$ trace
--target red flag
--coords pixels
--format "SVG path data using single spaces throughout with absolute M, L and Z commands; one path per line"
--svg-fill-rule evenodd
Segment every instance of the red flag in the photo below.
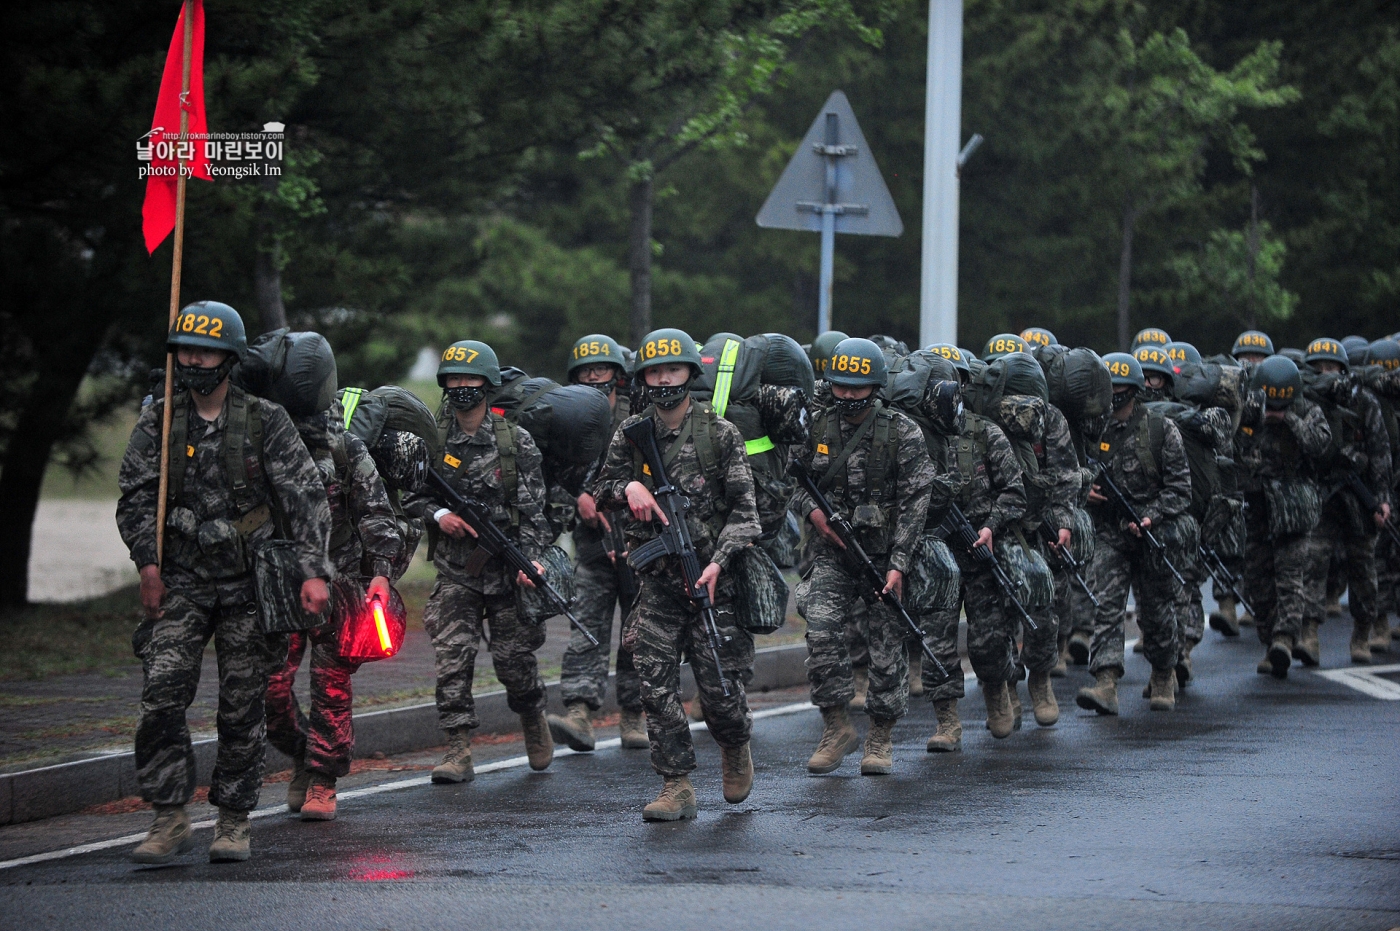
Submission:
M 148 252 L 153 252 L 174 229 L 176 221 L 176 190 L 180 156 L 179 143 L 181 109 L 188 113 L 188 133 L 192 136 L 208 133 L 204 99 L 203 60 L 205 25 L 202 0 L 193 0 L 193 31 L 189 93 L 182 102 L 185 7 L 181 11 L 168 53 L 150 135 L 146 141 L 152 144 L 150 167 L 143 210 L 143 231 Z M 212 180 L 202 138 L 186 141 L 184 151 L 187 176 Z

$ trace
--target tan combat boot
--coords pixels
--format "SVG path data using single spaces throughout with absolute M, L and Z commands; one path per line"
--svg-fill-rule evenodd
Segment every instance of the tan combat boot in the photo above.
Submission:
M 1246 611 L 1241 610 L 1238 619 L 1238 625 L 1242 627 L 1252 627 L 1256 626 L 1256 621 L 1253 615 Z
M 1006 682 L 989 683 L 979 682 L 984 696 L 987 714 L 986 722 L 987 728 L 995 738 L 1002 739 L 1010 735 L 1014 729 L 1014 725 L 1011 702 Z
M 1076 697 L 1076 703 L 1081 708 L 1094 711 L 1101 715 L 1119 715 L 1117 684 L 1121 674 L 1115 669 L 1103 669 L 1096 673 L 1095 686 L 1080 689 Z
M 934 735 L 929 738 L 925 749 L 930 753 L 959 751 L 961 747 L 962 726 L 958 715 L 956 698 L 933 702 L 938 722 L 938 727 Z
M 1179 657 L 1174 669 L 1178 690 L 1182 690 L 1191 681 L 1193 674 L 1193 665 L 1191 654 L 1197 642 L 1184 638 L 1180 647 Z
M 1059 652 L 1056 663 L 1052 668 L 1049 673 L 1052 678 L 1062 678 L 1067 677 L 1068 667 L 1070 660 L 1068 649 L 1068 641 L 1066 641 Z
M 688 776 L 665 777 L 664 786 L 657 799 L 645 807 L 643 813 L 643 821 L 672 821 L 695 818 L 697 814 L 696 796 Z
M 841 705 L 821 709 L 824 722 L 824 729 L 818 746 L 808 762 L 808 771 L 813 774 L 825 774 L 836 770 L 840 765 L 845 755 L 855 750 L 860 743 L 859 736 L 850 719 L 847 706 Z
M 649 749 L 650 744 L 645 721 L 644 712 L 636 710 L 621 709 L 619 728 L 620 729 L 621 745 L 622 749 Z
M 1342 608 L 1340 604 L 1340 593 L 1327 596 L 1325 610 L 1328 617 L 1340 617 L 1342 613 Z
M 141 864 L 167 864 L 194 845 L 190 819 L 183 805 L 155 805 L 156 818 L 144 841 L 131 852 L 131 859 Z
M 1383 612 L 1375 620 L 1372 630 L 1372 634 L 1369 644 L 1372 652 L 1390 653 L 1391 631 L 1388 615 Z
M 464 727 L 448 730 L 449 741 L 447 752 L 442 763 L 432 769 L 431 782 L 441 784 L 449 784 L 469 782 L 475 779 L 470 744 L 470 730 Z
M 299 812 L 304 804 L 311 781 L 311 774 L 306 768 L 304 756 L 300 759 L 294 760 L 293 774 L 288 786 L 287 803 L 289 810 L 294 813 Z
M 860 766 L 861 775 L 889 775 L 892 771 L 893 754 L 892 739 L 892 730 L 895 724 L 895 718 L 872 718 L 871 726 L 864 744 L 864 751 Z
M 1278 679 L 1286 679 L 1291 662 L 1294 644 L 1293 638 L 1285 635 L 1276 635 L 1273 639 L 1267 654 L 1267 658 L 1271 665 L 1270 675 Z
M 301 809 L 301 821 L 329 821 L 335 819 L 337 806 L 336 781 L 334 777 L 318 775 L 313 778 L 304 803 Z
M 586 703 L 582 701 L 568 702 L 564 716 L 547 715 L 548 727 L 554 742 L 567 744 L 572 750 L 579 752 L 588 752 L 594 750 L 596 743 L 591 717 L 591 711 Z
M 1292 657 L 1309 667 L 1317 667 L 1320 663 L 1319 624 L 1315 621 L 1304 618 L 1299 637 L 1292 650 Z
M 1265 657 L 1256 665 L 1256 673 L 1263 675 L 1271 675 L 1273 670 L 1273 664 L 1268 650 L 1266 650 Z
M 1210 627 L 1228 638 L 1237 638 L 1240 634 L 1240 624 L 1236 617 L 1236 603 L 1234 599 L 1228 596 L 1219 600 L 1216 611 L 1211 612 L 1209 620 Z
M 216 822 L 214 838 L 209 849 L 209 862 L 240 862 L 250 859 L 250 828 L 248 812 L 221 808 Z
M 1019 692 L 1019 680 L 1013 680 L 1007 683 L 1008 697 L 1009 695 L 1013 725 L 1013 730 L 1020 730 L 1023 722 L 1023 707 Z
M 1091 635 L 1083 631 L 1074 631 L 1071 635 L 1067 644 L 1068 653 L 1074 665 L 1087 665 L 1090 657 L 1091 643 Z
M 1371 664 L 1373 660 L 1369 641 L 1370 624 L 1363 626 L 1358 622 L 1354 627 L 1350 642 L 1350 651 L 1351 661 L 1356 664 Z
M 911 697 L 919 697 L 923 695 L 924 689 L 922 681 L 922 667 L 923 657 L 922 650 L 916 647 L 910 650 L 908 665 L 909 684 L 910 688 L 909 693 Z
M 532 770 L 539 771 L 547 769 L 553 760 L 553 742 L 544 711 L 540 710 L 522 713 L 520 717 L 528 761 Z
M 750 747 L 748 742 L 737 748 L 721 748 L 723 796 L 727 803 L 737 804 L 746 800 L 752 789 L 754 770 Z
M 855 694 L 849 704 L 851 710 L 864 710 L 868 693 L 869 681 L 868 668 L 853 668 L 853 679 Z
M 1173 668 L 1159 669 L 1154 668 L 1149 682 L 1150 696 L 1149 708 L 1154 711 L 1169 711 L 1174 710 L 1177 681 Z
M 1035 720 L 1039 726 L 1051 726 L 1057 723 L 1060 713 L 1058 705 L 1051 681 L 1051 673 L 1030 672 L 1028 682 L 1028 691 L 1032 700 Z

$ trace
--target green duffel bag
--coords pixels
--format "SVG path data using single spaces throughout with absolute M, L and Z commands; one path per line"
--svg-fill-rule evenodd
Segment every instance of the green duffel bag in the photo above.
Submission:
M 1054 601 L 1054 585 L 1053 576 L 1043 555 L 1034 547 L 1022 544 L 1018 538 L 1019 534 L 1003 532 L 995 541 L 996 555 L 1015 591 L 1016 597 L 1026 609 L 1031 610 L 1049 607 Z
M 560 547 L 553 545 L 544 550 L 537 561 L 544 566 L 544 576 L 547 583 L 564 599 L 565 603 L 571 605 L 575 594 L 575 582 L 572 562 Z M 517 608 L 521 621 L 536 624 L 542 623 L 549 618 L 558 615 L 559 611 L 543 592 L 526 585 L 517 585 Z
M 905 590 L 905 604 L 908 611 L 917 618 L 956 607 L 960 592 L 960 572 L 955 558 L 945 542 L 934 534 L 923 534 L 911 560 Z
M 1272 479 L 1265 482 L 1264 493 L 1269 538 L 1309 533 L 1315 528 L 1320 518 L 1321 502 L 1318 490 L 1314 483 L 1305 479 Z
M 752 545 L 744 548 L 736 555 L 730 568 L 734 575 L 734 590 L 736 622 L 740 628 L 753 635 L 770 634 L 781 628 L 785 623 L 788 598 L 788 587 L 779 569 L 763 547 Z
M 297 554 L 297 544 L 292 540 L 272 539 L 256 545 L 253 555 L 254 570 L 260 626 L 264 632 L 270 634 L 302 631 L 321 626 L 328 621 L 328 611 L 318 615 L 309 614 L 301 607 L 301 588 L 305 578 Z

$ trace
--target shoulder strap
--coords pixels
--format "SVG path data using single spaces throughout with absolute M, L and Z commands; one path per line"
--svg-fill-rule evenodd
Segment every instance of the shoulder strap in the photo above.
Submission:
M 885 485 L 890 465 L 890 441 L 894 420 L 894 412 L 881 408 L 874 414 L 877 422 L 873 430 L 872 441 L 872 448 L 867 469 L 868 499 L 877 502 L 884 500 Z
M 1162 468 L 1161 461 L 1165 429 L 1162 413 L 1148 409 L 1145 413 L 1144 417 L 1138 428 L 1137 434 L 1136 455 L 1148 475 L 1155 480 L 1160 478 Z
M 222 456 L 226 475 L 235 504 L 241 514 L 262 503 L 263 496 L 250 486 L 244 454 L 244 440 L 251 438 L 258 460 L 262 460 L 262 424 L 260 403 L 235 386 L 230 386 L 229 390 Z
M 882 403 L 877 400 L 874 404 L 870 415 L 859 426 L 849 441 L 831 461 L 825 474 L 818 485 L 824 492 L 832 485 L 838 475 L 844 475 L 844 468 L 850 456 L 873 428 L 878 420 L 882 409 Z M 828 443 L 839 442 L 839 418 L 830 418 L 828 422 Z
M 719 361 L 711 403 L 716 414 L 723 416 L 727 410 L 738 353 L 741 345 L 740 340 L 726 339 Z
M 519 522 L 519 515 L 516 503 L 519 489 L 519 478 L 516 458 L 517 450 L 517 427 L 502 417 L 490 412 L 500 464 L 503 495 L 511 518 L 511 525 L 516 526 Z
M 715 439 L 718 428 L 718 416 L 710 404 L 702 401 L 696 401 L 696 409 L 692 414 L 695 448 L 702 472 L 708 482 L 718 481 L 720 474 L 720 465 Z
M 170 472 L 167 489 L 169 505 L 174 506 L 179 504 L 182 495 L 185 475 L 188 459 L 194 456 L 194 447 L 189 443 L 188 428 L 189 401 L 187 392 L 182 392 L 173 398 L 170 442 Z

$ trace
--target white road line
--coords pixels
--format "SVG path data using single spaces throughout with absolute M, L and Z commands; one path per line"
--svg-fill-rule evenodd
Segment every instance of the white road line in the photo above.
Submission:
M 1359 668 L 1344 668 L 1314 671 L 1316 675 L 1344 685 L 1377 699 L 1391 701 L 1400 701 L 1400 684 L 1380 677 L 1384 674 L 1392 674 L 1400 672 L 1400 664 Z
M 55 851 L 37 854 L 0 862 L 0 870 L 62 859 L 123 846 L 138 844 L 146 837 L 146 831 Z M 429 775 L 404 778 L 338 793 L 338 800 L 343 801 L 428 785 L 431 780 Z M 753 713 L 754 720 L 794 714 L 815 709 L 808 701 L 766 709 Z M 478 775 L 521 767 L 528 764 L 528 756 L 517 756 L 474 767 Z M 285 803 L 258 809 L 249 813 L 250 820 L 288 813 Z M 620 748 L 620 737 L 597 742 L 595 750 Z M 192 824 L 192 829 L 197 830 L 213 827 L 217 819 L 206 819 Z M 566 747 L 557 747 L 555 757 L 576 755 L 576 752 Z M 704 721 L 690 724 L 691 731 L 704 731 L 708 729 Z

